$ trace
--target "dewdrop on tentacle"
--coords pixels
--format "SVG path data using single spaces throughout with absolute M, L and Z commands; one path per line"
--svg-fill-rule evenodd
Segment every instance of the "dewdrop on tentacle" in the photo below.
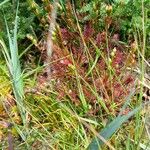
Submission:
M 112 63 L 112 59 L 110 58 L 108 58 L 108 62 L 111 63 Z
M 55 41 L 56 39 L 56 28 L 55 26 L 52 32 L 52 40 Z
M 116 53 L 117 50 L 115 46 L 111 53 L 111 56 L 114 57 Z
M 73 70 L 75 70 L 76 69 L 74 65 L 72 64 L 68 64 L 68 67 L 72 69 Z
M 106 11 L 109 13 L 113 12 L 112 11 L 112 5 L 107 5 L 106 7 Z

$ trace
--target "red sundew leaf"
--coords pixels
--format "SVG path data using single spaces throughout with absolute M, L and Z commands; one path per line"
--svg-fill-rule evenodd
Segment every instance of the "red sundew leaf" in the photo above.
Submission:
M 58 63 L 53 64 L 51 67 L 52 72 L 52 76 L 56 78 L 57 75 L 57 77 L 61 77 L 65 76 L 67 69 L 66 67 L 68 66 L 63 64 L 56 62 Z
M 64 65 L 68 65 L 66 66 L 71 65 L 72 65 L 72 62 L 68 59 L 64 59 L 60 60 L 60 63 Z
M 134 82 L 134 78 L 130 75 L 125 79 L 124 84 L 127 85 Z
M 120 83 L 115 83 L 113 87 L 116 88 L 120 88 L 121 87 Z
M 125 95 L 124 90 L 120 83 L 115 83 L 113 86 L 113 96 L 116 98 L 121 98 L 122 95 L 123 97 L 124 93 Z
M 109 82 L 109 78 L 107 74 L 106 76 L 104 76 L 102 80 L 104 85 Z
M 84 34 L 85 39 L 88 39 L 93 36 L 94 30 L 92 27 L 90 22 L 88 22 L 84 27 L 84 31 L 83 36 Z
M 78 50 L 73 46 L 72 45 L 71 50 L 73 54 L 73 56 L 74 54 L 76 58 L 78 54 Z
M 85 96 L 88 100 L 89 102 L 94 103 L 96 102 L 96 98 L 88 89 L 84 88 L 83 87 L 83 91 Z
M 132 110 L 130 108 L 126 108 L 126 109 L 122 111 L 120 115 L 126 115 Z
M 120 69 L 116 69 L 115 75 L 116 74 L 118 76 L 121 74 L 121 70 Z
M 47 77 L 43 76 L 45 75 L 41 75 L 39 76 L 38 77 L 38 84 L 43 85 L 45 82 L 46 84 Z
M 6 101 L 3 103 L 5 103 L 5 107 L 9 109 L 14 106 L 15 106 L 15 101 L 12 95 L 10 94 L 8 94 L 7 97 Z
M 88 65 L 89 61 L 88 63 L 88 58 L 84 55 L 82 54 L 80 57 L 80 61 L 79 59 L 80 65 L 84 67 Z
M 95 85 L 97 89 L 100 89 L 102 86 L 102 82 L 100 78 L 96 78 L 98 79 L 95 79 Z
M 77 95 L 78 94 L 74 91 L 72 91 L 71 88 L 68 92 L 69 95 L 74 99 L 76 99 Z
M 112 38 L 113 40 L 118 41 L 119 41 L 119 34 L 114 34 Z
M 102 59 L 98 62 L 100 70 L 104 71 L 105 67 L 106 69 L 106 64 L 104 60 Z
M 102 81 L 102 83 L 104 87 L 107 92 L 107 94 L 106 92 L 107 96 L 113 95 L 112 94 L 112 90 L 110 88 L 110 82 L 108 76 L 104 77 L 104 79 Z
M 106 33 L 104 32 L 100 33 L 98 33 L 96 38 L 96 42 L 97 46 L 100 46 L 100 44 L 105 42 L 106 37 Z
M 63 91 L 59 91 L 59 95 L 56 97 L 60 100 L 63 99 L 64 95 L 65 97 L 65 92 Z
M 113 67 L 117 67 L 115 66 L 123 64 L 124 60 L 124 56 L 122 52 L 120 51 L 116 51 L 116 53 L 112 63 Z
M 69 40 L 71 38 L 71 34 L 69 32 L 66 28 L 62 28 L 61 31 L 62 36 L 63 40 Z
M 101 46 L 100 45 L 102 41 L 101 33 L 98 33 L 96 38 L 96 42 L 97 46 Z
M 78 98 L 78 96 L 76 92 L 76 91 L 69 90 L 68 93 L 71 98 L 71 100 L 74 104 L 75 103 L 76 106 L 79 106 L 80 102 Z
M 82 48 L 78 48 L 78 47 L 74 45 L 74 46 L 71 47 L 71 50 L 73 54 L 75 60 L 80 61 L 82 54 L 82 50 L 83 52 Z
M 117 89 L 114 90 L 113 94 L 115 98 L 119 98 L 123 93 L 122 89 L 117 88 Z

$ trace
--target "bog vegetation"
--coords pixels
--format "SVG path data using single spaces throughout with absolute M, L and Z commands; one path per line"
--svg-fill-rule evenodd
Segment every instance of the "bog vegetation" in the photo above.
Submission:
M 0 149 L 32 150 L 98 150 L 100 149 L 105 150 L 110 149 L 115 150 L 150 150 L 150 109 L 149 105 L 150 99 L 150 40 L 150 0 L 94 0 L 90 1 L 82 0 L 38 0 L 4 0 L 0 2 Z

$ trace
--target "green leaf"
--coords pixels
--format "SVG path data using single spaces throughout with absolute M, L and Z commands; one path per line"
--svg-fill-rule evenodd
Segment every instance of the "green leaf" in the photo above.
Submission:
M 0 7 L 9 1 L 10 0 L 6 0 L 0 3 Z
M 105 140 L 107 140 L 119 129 L 121 125 L 125 122 L 131 117 L 139 111 L 142 107 L 143 106 L 140 106 L 136 108 L 132 111 L 127 114 L 128 115 L 119 116 L 115 119 L 109 124 L 99 133 L 101 137 L 102 136 Z M 99 139 L 96 136 L 92 141 L 88 147 L 88 150 L 99 150 L 99 147 L 103 145 L 105 143 Z
M 60 3 L 64 12 L 66 13 L 65 2 L 65 0 L 59 0 Z

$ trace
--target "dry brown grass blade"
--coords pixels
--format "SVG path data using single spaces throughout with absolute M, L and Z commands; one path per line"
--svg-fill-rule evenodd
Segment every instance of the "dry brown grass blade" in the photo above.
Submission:
M 58 0 L 55 0 L 53 4 L 51 14 L 49 27 L 47 37 L 47 41 L 46 45 L 47 49 L 46 47 L 47 52 L 46 67 L 46 71 L 48 76 L 48 80 L 50 80 L 51 74 L 51 69 L 49 64 L 50 64 L 52 54 L 53 50 L 53 43 L 52 36 L 54 35 L 52 35 L 55 29 L 57 14 L 57 12 Z

